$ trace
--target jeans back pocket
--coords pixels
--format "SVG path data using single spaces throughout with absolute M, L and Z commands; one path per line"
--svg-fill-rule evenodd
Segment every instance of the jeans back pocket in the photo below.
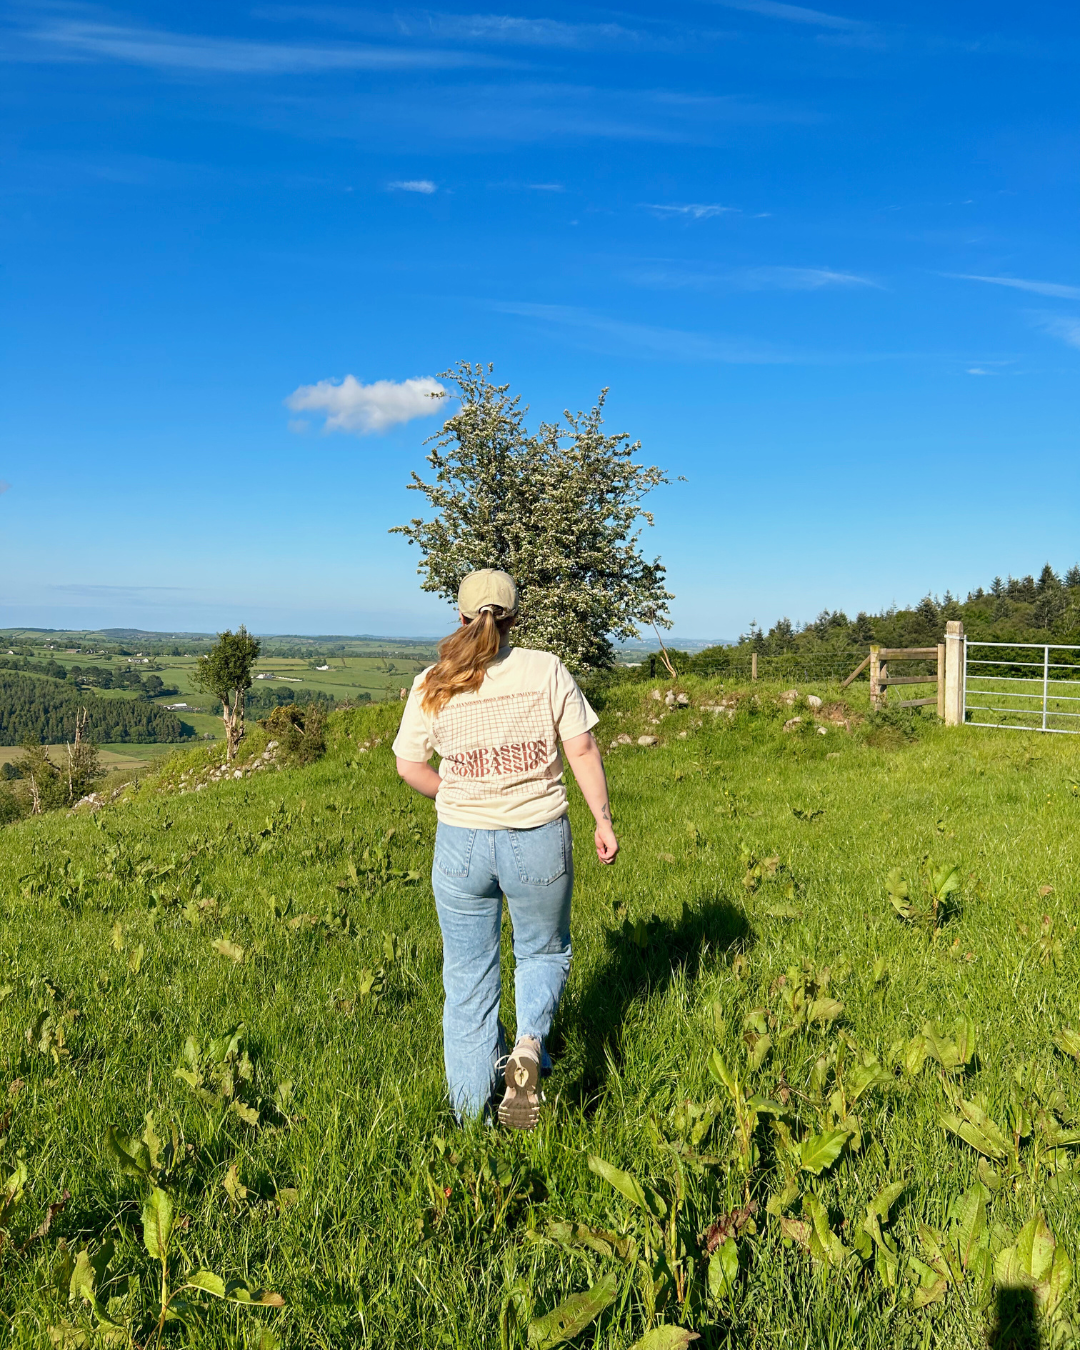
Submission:
M 437 828 L 434 855 L 434 864 L 436 869 L 445 876 L 453 878 L 463 878 L 469 875 L 471 856 L 476 831 L 462 827 L 449 826 L 440 823 Z
M 507 830 L 515 854 L 520 880 L 524 884 L 547 885 L 565 875 L 569 865 L 570 831 L 568 818 L 564 816 L 547 824 L 527 830 Z

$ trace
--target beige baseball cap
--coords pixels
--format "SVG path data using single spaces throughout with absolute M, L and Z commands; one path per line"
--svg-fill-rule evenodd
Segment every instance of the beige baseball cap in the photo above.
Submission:
M 490 606 L 498 607 L 508 613 L 516 613 L 518 606 L 518 593 L 514 580 L 504 571 L 489 568 L 475 571 L 466 575 L 460 585 L 458 595 L 458 609 L 466 619 L 473 620 L 484 609 Z

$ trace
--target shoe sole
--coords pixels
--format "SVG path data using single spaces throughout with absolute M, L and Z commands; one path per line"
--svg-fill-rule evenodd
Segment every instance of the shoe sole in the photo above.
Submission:
M 538 1088 L 540 1068 L 539 1063 L 530 1057 L 516 1058 L 512 1053 L 506 1062 L 504 1074 L 506 1089 L 498 1110 L 498 1118 L 501 1124 L 509 1128 L 531 1131 L 538 1121 L 541 1097 Z

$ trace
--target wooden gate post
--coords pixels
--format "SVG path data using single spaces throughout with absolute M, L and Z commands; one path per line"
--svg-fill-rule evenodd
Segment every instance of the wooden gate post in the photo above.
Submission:
M 947 621 L 945 648 L 945 700 L 944 719 L 947 726 L 960 726 L 964 719 L 964 637 L 962 621 Z
M 946 644 L 942 643 L 937 645 L 937 715 L 942 721 L 945 717 L 945 662 Z
M 758 653 L 753 651 L 751 661 L 751 677 L 754 682 L 758 679 Z
M 880 683 L 881 676 L 880 645 L 873 643 L 870 647 L 869 670 L 870 692 L 870 703 L 873 708 L 881 708 L 884 704 L 886 687 Z

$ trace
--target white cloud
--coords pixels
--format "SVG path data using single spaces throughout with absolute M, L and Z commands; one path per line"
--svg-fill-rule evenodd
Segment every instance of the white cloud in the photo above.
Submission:
M 539 321 L 578 335 L 583 346 L 611 353 L 627 353 L 671 359 L 739 364 L 769 364 L 790 362 L 793 357 L 770 344 L 749 340 L 716 338 L 698 333 L 613 319 L 578 307 L 545 304 L 495 302 L 490 307 L 497 311 Z
M 738 212 L 740 209 L 716 204 L 700 204 L 668 205 L 645 203 L 646 208 L 662 215 L 669 214 L 688 216 L 696 220 L 709 218 L 732 212 Z
M 402 191 L 427 195 L 434 194 L 437 190 L 437 186 L 432 180 L 423 179 L 419 180 L 401 180 L 388 183 L 388 191 Z
M 427 12 L 416 21 L 397 16 L 398 27 L 403 32 L 417 36 L 432 36 L 454 40 L 500 42 L 509 44 L 563 48 L 578 48 L 620 42 L 636 43 L 646 40 L 645 36 L 618 24 L 572 23 L 548 19 L 531 19 L 514 16 L 486 14 L 463 15 Z
M 947 273 L 944 275 L 959 279 L 972 280 L 1016 289 L 1050 297 L 1059 298 L 1076 299 L 1080 298 L 1080 287 L 1058 283 L 1009 277 L 966 274 L 953 274 Z
M 862 22 L 775 0 L 714 0 L 719 4 L 727 8 L 757 13 L 767 17 L 815 26 L 848 31 L 862 31 L 868 26 Z
M 810 268 L 783 266 L 763 266 L 728 270 L 696 269 L 677 266 L 661 265 L 633 273 L 630 279 L 639 284 L 668 288 L 729 289 L 755 290 L 770 289 L 801 291 L 813 291 L 829 287 L 866 287 L 880 289 L 879 283 L 869 278 L 828 268 Z
M 1074 316 L 1065 316 L 1043 313 L 1036 313 L 1031 316 L 1036 326 L 1044 332 L 1063 341 L 1069 346 L 1080 348 L 1080 317 Z
M 546 192 L 563 193 L 567 190 L 564 185 L 557 183 L 535 183 L 527 185 L 530 190 Z
M 448 391 L 431 377 L 412 378 L 397 382 L 382 379 L 365 386 L 350 374 L 339 383 L 328 380 L 300 387 L 285 400 L 286 406 L 296 412 L 325 413 L 324 432 L 343 431 L 361 435 L 384 432 L 395 425 L 438 413 Z
M 841 272 L 828 268 L 803 268 L 782 266 L 747 268 L 736 276 L 746 286 L 751 289 L 770 287 L 794 290 L 814 290 L 829 286 L 862 286 L 877 287 L 877 283 L 858 275 Z
M 482 55 L 408 47 L 276 43 L 192 35 L 98 23 L 67 21 L 53 23 L 28 32 L 27 37 L 84 58 L 103 58 L 152 67 L 222 73 L 273 74 L 331 71 L 433 68 L 502 64 Z
M 967 372 L 969 375 L 980 376 L 985 376 L 988 372 L 984 369 L 977 367 L 967 368 Z

